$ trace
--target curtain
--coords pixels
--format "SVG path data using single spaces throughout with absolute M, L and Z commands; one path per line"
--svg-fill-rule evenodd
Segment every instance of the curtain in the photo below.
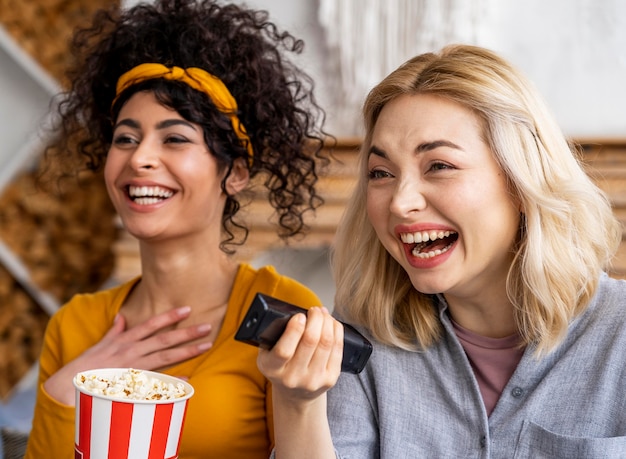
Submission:
M 436 50 L 447 43 L 455 42 L 476 43 L 481 32 L 479 25 L 488 11 L 487 3 L 495 0 L 319 0 L 318 18 L 324 32 L 327 47 L 336 64 L 340 78 L 335 99 L 346 117 L 357 118 L 360 107 L 368 91 L 394 69 L 411 57 L 422 52 Z

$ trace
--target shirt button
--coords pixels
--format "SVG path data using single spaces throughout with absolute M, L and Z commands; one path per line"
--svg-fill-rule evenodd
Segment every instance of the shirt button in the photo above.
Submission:
M 511 391 L 511 395 L 516 398 L 518 398 L 522 396 L 524 392 L 524 390 L 520 387 L 514 387 Z
M 487 443 L 486 436 L 482 436 L 480 439 L 480 445 L 482 448 L 486 448 L 485 447 Z

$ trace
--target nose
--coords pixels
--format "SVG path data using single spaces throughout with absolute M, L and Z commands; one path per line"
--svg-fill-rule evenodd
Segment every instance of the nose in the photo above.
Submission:
M 413 212 L 424 210 L 427 206 L 427 200 L 425 195 L 423 184 L 413 178 L 412 180 L 406 179 L 400 180 L 394 190 L 390 205 L 390 211 L 395 214 L 402 217 L 406 216 Z
M 135 170 L 139 171 L 140 170 L 153 169 L 159 166 L 159 161 L 158 148 L 149 141 L 149 139 L 144 139 L 138 143 L 129 160 L 130 166 Z

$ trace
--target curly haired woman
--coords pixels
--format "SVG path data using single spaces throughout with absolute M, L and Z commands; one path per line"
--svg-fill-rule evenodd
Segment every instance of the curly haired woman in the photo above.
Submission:
M 306 231 L 304 214 L 323 204 L 315 189 L 325 133 L 321 126 L 325 115 L 313 98 L 313 81 L 285 58 L 286 53 L 300 53 L 303 43 L 270 22 L 266 13 L 208 0 L 163 0 L 126 9 L 115 8 L 97 13 L 91 26 L 76 32 L 72 44 L 77 64 L 68 74 L 71 85 L 59 104 L 59 137 L 48 150 L 57 164 L 76 164 L 77 155 L 94 171 L 103 170 L 107 190 L 126 230 L 140 242 L 141 276 L 109 290 L 74 297 L 50 319 L 41 356 L 38 394 L 26 458 L 74 457 L 74 391 L 71 379 L 78 372 L 93 368 L 126 367 L 159 371 L 188 379 L 196 391 L 189 404 L 180 449 L 180 458 L 259 458 L 268 456 L 273 444 L 271 385 L 256 367 L 257 349 L 232 339 L 253 296 L 259 291 L 307 308 L 319 305 L 318 297 L 306 287 L 266 266 L 257 270 L 231 256 L 247 237 L 247 226 L 238 217 L 242 194 L 253 177 L 259 175 L 278 218 L 280 236 L 287 238 Z

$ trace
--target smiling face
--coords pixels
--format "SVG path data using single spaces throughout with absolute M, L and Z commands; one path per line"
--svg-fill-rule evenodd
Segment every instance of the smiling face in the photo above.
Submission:
M 160 104 L 151 92 L 138 92 L 129 99 L 120 112 L 114 128 L 112 144 L 108 153 L 104 173 L 105 181 L 110 197 L 128 232 L 141 240 L 155 240 L 199 234 L 202 238 L 220 238 L 222 215 L 226 197 L 221 188 L 221 183 L 226 171 L 221 172 L 215 159 L 206 146 L 201 127 L 184 119 L 175 111 Z M 247 169 L 233 168 L 229 181 L 238 183 L 229 192 L 235 193 L 240 190 L 238 179 L 242 179 L 243 187 L 247 181 Z
M 487 295 L 495 296 L 504 294 L 506 276 L 511 263 L 520 220 L 519 204 L 510 196 L 505 177 L 483 137 L 481 121 L 472 111 L 452 101 L 431 94 L 402 95 L 384 106 L 374 128 L 368 163 L 367 209 L 369 219 L 381 242 L 394 259 L 406 270 L 414 287 L 422 293 L 444 293 L 448 300 L 479 301 Z

